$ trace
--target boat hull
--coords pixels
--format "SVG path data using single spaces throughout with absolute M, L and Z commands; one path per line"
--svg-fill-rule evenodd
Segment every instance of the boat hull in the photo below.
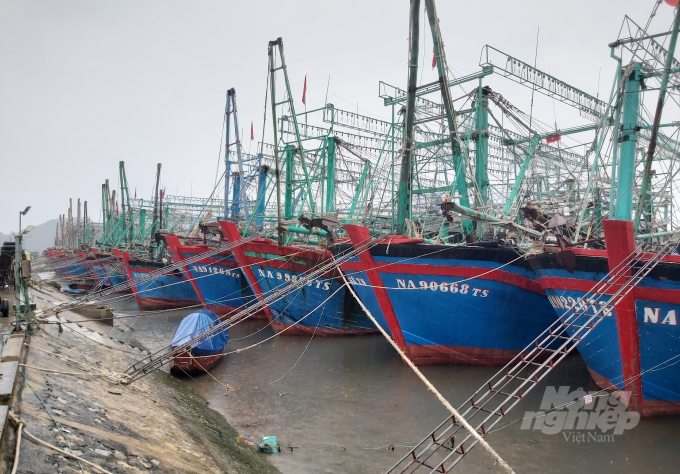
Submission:
M 120 293 L 130 293 L 133 291 L 130 288 L 120 289 L 120 286 L 128 281 L 125 273 L 115 256 L 101 252 L 97 249 L 93 248 L 91 250 L 96 258 L 105 280 L 113 287 L 115 292 Z
M 222 351 L 219 353 L 214 355 L 204 356 L 193 356 L 190 352 L 186 352 L 172 359 L 169 364 L 171 372 L 176 375 L 198 375 L 211 370 L 217 365 L 223 356 Z
M 531 269 L 512 249 L 465 246 L 424 245 L 422 240 L 394 236 L 388 243 L 377 245 L 341 267 L 359 297 L 383 328 L 388 331 L 413 362 L 419 365 L 446 364 L 497 365 L 506 363 L 519 353 L 556 319 L 555 315 Z M 338 244 L 332 252 L 339 253 L 368 240 L 368 230 L 362 227 L 345 225 L 353 244 Z
M 265 312 L 274 330 L 283 335 L 308 335 L 313 334 L 323 336 L 360 335 L 376 333 L 377 329 L 344 286 L 338 269 L 324 275 L 269 305 Z M 247 280 L 254 293 L 261 298 L 299 279 L 318 265 L 326 262 L 333 257 L 327 250 L 308 249 L 286 246 L 280 246 L 268 239 L 256 239 L 233 249 L 236 260 L 242 267 Z M 232 242 L 241 238 L 235 225 L 227 222 L 219 222 L 226 239 Z
M 182 267 L 188 277 L 198 297 L 204 308 L 214 312 L 220 317 L 225 318 L 239 311 L 255 301 L 255 297 L 231 252 L 227 251 Z M 183 245 L 175 235 L 165 235 L 167 248 L 173 262 L 180 262 L 211 250 L 207 245 Z M 250 317 L 254 319 L 266 319 L 265 313 L 258 313 Z
M 645 416 L 680 414 L 680 364 L 673 364 L 680 359 L 680 330 L 677 319 L 680 312 L 680 256 L 667 256 L 612 310 L 602 310 L 603 319 L 580 344 L 578 348 L 595 382 L 603 389 L 611 391 L 627 390 L 631 396 L 630 408 Z M 572 249 L 576 256 L 576 264 L 573 274 L 561 267 L 555 253 L 549 252 L 533 258 L 532 263 L 541 284 L 558 316 L 568 313 L 576 307 L 587 308 L 587 314 L 593 315 L 608 298 L 595 305 L 584 297 L 607 273 L 619 263 L 612 251 Z M 625 233 L 626 226 L 617 226 L 615 221 L 604 224 L 608 250 L 614 246 L 613 241 L 625 241 L 629 237 Z
M 131 258 L 128 252 L 121 252 L 114 250 L 116 257 L 122 259 L 129 279 L 133 281 L 133 290 L 138 306 L 142 310 L 175 309 L 200 306 L 200 303 L 193 288 L 183 273 L 177 270 L 173 272 L 161 275 L 149 281 L 139 282 L 139 280 L 154 272 L 162 270 L 165 265 L 163 263 Z
M 55 274 L 59 277 L 69 281 L 68 286 L 72 288 L 77 285 L 80 288 L 88 290 L 94 287 L 97 281 L 96 276 L 92 270 L 88 261 L 87 262 L 85 252 L 68 249 L 52 249 L 45 252 L 50 260 L 55 266 Z

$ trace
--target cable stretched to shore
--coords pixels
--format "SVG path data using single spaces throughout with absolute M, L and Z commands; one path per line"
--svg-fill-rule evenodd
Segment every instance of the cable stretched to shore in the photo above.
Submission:
M 95 366 L 74 360 L 67 357 L 62 354 L 58 354 L 26 343 L 24 345 L 48 354 L 77 364 L 86 369 L 95 370 L 99 372 L 99 374 L 87 373 L 74 373 L 57 371 L 52 369 L 42 368 L 24 364 L 19 364 L 22 366 L 42 371 L 72 375 L 85 375 L 102 377 L 113 383 L 120 383 L 120 374 L 96 367 Z
M 161 350 L 132 365 L 126 372 L 129 377 L 125 384 L 129 383 L 159 368 L 171 359 L 193 348 L 204 341 L 245 319 L 249 318 L 256 311 L 284 298 L 293 292 L 301 289 L 316 278 L 325 274 L 364 251 L 369 249 L 381 242 L 382 239 L 371 240 L 367 239 L 350 250 L 329 260 L 322 265 L 317 266 L 303 277 L 291 282 L 266 297 L 258 295 L 259 301 L 209 329 L 202 332 L 197 336 L 185 343 L 174 348 L 169 347 Z
M 163 275 L 168 274 L 185 266 L 213 256 L 223 252 L 227 252 L 256 238 L 256 236 L 243 237 L 237 241 L 228 243 L 227 245 L 214 248 L 193 257 L 185 259 L 180 262 L 175 262 L 153 272 L 147 273 L 138 279 L 133 279 L 103 290 L 95 294 L 87 295 L 80 300 L 66 303 L 59 306 L 59 310 L 69 309 L 101 298 L 114 292 L 132 288 L 133 286 L 150 281 L 152 281 Z M 49 310 L 54 311 L 56 307 Z
M 236 349 L 228 352 L 224 352 L 219 355 L 223 356 L 243 352 L 258 346 L 282 334 L 300 323 L 312 314 L 318 309 L 324 306 L 327 301 L 329 300 L 343 288 L 346 285 L 344 284 L 339 287 L 323 301 L 313 309 L 309 311 L 306 315 L 300 318 L 292 324 L 277 332 L 263 340 L 245 347 Z M 214 357 L 214 355 L 208 356 L 192 356 L 193 359 L 209 358 Z
M 322 317 L 325 310 L 325 304 L 322 310 L 322 314 L 317 321 L 317 323 L 313 333 L 303 351 L 292 367 L 285 373 L 274 381 L 267 383 L 270 385 L 277 382 L 281 380 L 285 377 L 295 368 L 306 352 L 314 337 L 318 329 Z
M 341 273 L 346 286 L 367 315 L 380 331 L 383 335 L 426 386 L 429 390 L 433 392 L 437 398 L 465 429 L 477 440 L 508 474 L 515 474 L 514 470 L 507 463 L 465 419 L 458 412 L 441 394 L 429 381 L 398 346 L 382 327 L 377 322 L 369 310 L 360 299 L 342 273 Z
M 74 372 L 64 372 L 46 368 L 36 367 L 31 365 L 23 364 L 19 364 L 19 366 L 31 369 L 39 370 L 40 371 L 52 373 L 65 375 L 82 376 L 100 376 L 97 374 L 82 372 L 78 373 Z
M 109 471 L 83 458 L 58 448 L 36 437 L 23 428 L 23 433 L 34 441 L 65 456 L 73 458 L 104 474 L 114 474 Z M 18 425 L 18 436 L 17 445 L 15 453 L 15 459 L 12 474 L 16 474 L 16 469 L 18 465 L 18 459 L 22 429 L 22 425 L 26 424 L 25 422 L 20 420 L 14 413 L 8 413 L 8 415 L 13 422 Z
M 154 291 L 155 288 L 146 286 L 143 290 L 136 289 L 130 295 L 114 295 L 108 298 L 98 298 L 96 302 L 101 304 L 106 303 L 110 303 L 116 300 L 122 301 L 127 299 L 136 298 L 139 294 Z M 93 303 L 94 301 L 80 300 L 74 300 L 69 303 L 74 305 L 68 307 L 62 306 L 64 302 L 59 303 L 55 307 L 50 309 L 50 311 L 56 309 L 56 313 L 65 309 L 72 309 Z M 181 281 L 165 285 L 164 288 L 180 284 L 187 283 L 208 277 L 220 275 L 222 273 L 210 273 L 206 275 L 188 277 Z M 240 290 L 222 297 L 217 300 L 210 301 L 210 303 L 223 303 L 228 301 L 241 299 L 240 295 L 230 299 L 229 296 L 240 294 Z M 281 259 L 275 258 L 270 258 L 244 266 L 235 267 L 232 271 L 238 271 L 244 268 L 262 264 L 262 263 Z M 138 284 L 151 283 L 155 280 L 142 281 L 138 279 L 131 279 L 127 278 L 127 283 L 134 283 L 135 288 Z M 286 262 L 304 251 L 301 250 L 286 257 Z M 227 255 L 217 260 L 213 264 L 226 260 L 231 256 Z M 201 307 L 203 303 L 186 307 L 184 308 Z M 108 289 L 118 288 L 126 283 L 122 283 Z M 188 264 L 187 259 L 178 262 Z M 163 311 L 170 311 L 183 308 L 174 308 L 172 309 Z M 81 305 L 75 304 L 79 301 L 83 301 Z M 153 312 L 147 312 L 144 314 L 153 314 Z M 163 276 L 164 274 L 157 276 Z

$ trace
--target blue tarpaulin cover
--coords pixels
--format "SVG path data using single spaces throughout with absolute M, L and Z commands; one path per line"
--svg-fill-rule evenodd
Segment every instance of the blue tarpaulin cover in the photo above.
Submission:
M 78 289 L 64 288 L 61 290 L 63 293 L 70 294 L 82 294 L 86 292 L 84 289 Z
M 171 343 L 171 347 L 176 347 L 188 342 L 202 333 L 220 323 L 220 318 L 213 312 L 205 309 L 201 309 L 188 315 L 182 320 L 173 337 Z M 209 339 L 196 346 L 191 352 L 196 356 L 203 356 L 215 354 L 223 350 L 227 343 L 229 337 L 226 327 L 222 332 L 214 335 Z

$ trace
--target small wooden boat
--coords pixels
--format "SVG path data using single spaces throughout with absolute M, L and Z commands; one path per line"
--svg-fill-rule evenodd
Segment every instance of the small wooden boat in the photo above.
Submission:
M 226 346 L 229 337 L 226 327 L 223 332 L 218 333 L 190 350 L 179 355 L 170 361 L 170 371 L 177 375 L 191 375 L 203 373 L 215 367 L 221 358 Z M 201 309 L 188 315 L 182 320 L 173 337 L 170 345 L 174 348 L 186 343 L 220 323 L 220 318 L 213 312 L 205 309 Z

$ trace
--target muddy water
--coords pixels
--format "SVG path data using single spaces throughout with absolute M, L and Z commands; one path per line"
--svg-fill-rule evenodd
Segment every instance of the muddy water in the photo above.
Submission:
M 205 375 L 185 381 L 217 410 L 244 436 L 256 441 L 265 436 L 276 435 L 284 451 L 271 456 L 271 461 L 285 474 L 384 472 L 408 451 L 405 447 L 416 442 L 446 417 L 447 412 L 380 336 L 335 338 L 275 337 L 265 321 L 247 321 L 230 330 L 229 350 L 261 344 L 237 354 L 228 354 L 212 373 L 222 383 L 237 388 L 226 396 L 224 386 Z M 609 441 L 588 441 L 580 443 L 566 439 L 563 433 L 548 435 L 536 430 L 521 429 L 521 421 L 488 435 L 488 440 L 518 473 L 537 472 L 564 473 L 599 472 L 637 473 L 644 472 L 676 472 L 680 459 L 680 416 L 643 420 L 635 428 Z M 422 367 L 423 372 L 455 406 L 462 402 L 496 371 L 492 368 L 454 366 Z M 572 388 L 596 389 L 579 355 L 567 359 L 508 416 L 509 421 L 521 418 L 526 411 L 538 411 L 545 387 L 566 385 Z M 127 332 L 150 348 L 160 348 L 168 343 L 178 323 L 188 311 L 173 311 L 124 321 L 134 329 Z M 461 473 L 501 472 L 478 446 L 463 463 Z M 129 302 L 128 311 L 134 309 L 134 302 Z

